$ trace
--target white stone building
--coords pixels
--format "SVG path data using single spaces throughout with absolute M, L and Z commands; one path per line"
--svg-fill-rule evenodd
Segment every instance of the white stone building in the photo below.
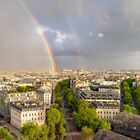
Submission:
M 18 128 L 18 129 L 22 127 L 24 123 L 31 122 L 35 122 L 39 124 L 39 125 L 43 125 L 45 122 L 45 112 L 43 106 L 38 104 L 34 102 L 23 102 L 25 103 L 19 102 L 14 102 L 16 103 L 12 103 L 10 106 L 10 111 L 11 115 L 10 116 L 11 120 L 11 124 L 17 128 Z

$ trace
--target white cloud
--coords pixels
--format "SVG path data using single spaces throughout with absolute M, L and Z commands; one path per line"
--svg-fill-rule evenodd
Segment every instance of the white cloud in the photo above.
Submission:
M 36 30 L 38 34 L 44 34 L 42 33 L 46 32 L 45 28 L 44 28 L 40 26 L 41 27 L 37 27 Z
M 66 38 L 67 38 L 66 34 L 62 34 L 59 32 L 57 32 L 57 35 L 55 41 L 59 43 L 63 43 Z
M 73 37 L 71 35 L 63 33 L 57 30 L 52 29 L 48 27 L 41 26 L 36 29 L 39 34 L 43 34 L 45 32 L 55 33 L 56 35 L 56 39 L 54 41 L 58 43 L 63 43 L 65 39 L 70 39 Z
M 104 37 L 104 34 L 100 32 L 100 33 L 97 34 L 98 38 L 100 38 Z

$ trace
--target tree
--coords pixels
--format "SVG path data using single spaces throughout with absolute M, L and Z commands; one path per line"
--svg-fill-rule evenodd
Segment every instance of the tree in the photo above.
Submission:
M 123 112 L 126 112 L 132 114 L 139 114 L 139 111 L 135 108 L 127 104 L 124 104 L 123 107 Z
M 25 123 L 23 126 L 22 128 L 21 126 L 21 132 L 25 138 L 27 138 L 31 140 L 38 140 L 39 138 L 40 132 L 41 132 L 38 124 L 37 123 L 27 122 L 29 123 Z
M 73 115 L 76 125 L 80 128 L 84 126 L 86 126 L 90 128 L 95 131 L 98 127 L 99 123 L 98 120 L 98 116 L 95 109 L 90 107 L 90 104 L 84 100 L 81 100 L 78 107 L 78 111 L 73 113 Z
M 124 91 L 124 103 L 127 104 L 132 104 L 132 96 L 130 92 L 126 91 Z
M 99 126 L 99 130 L 111 130 L 111 126 L 110 125 L 105 119 L 101 119 L 100 122 Z
M 49 132 L 47 125 L 45 124 L 41 126 L 40 136 L 41 140 L 48 140 L 48 130 Z
M 136 89 L 134 92 L 134 100 L 137 107 L 140 108 L 140 89 Z
M 50 140 L 55 140 L 56 136 L 55 137 L 56 126 L 60 121 L 61 115 L 60 111 L 58 109 L 54 108 L 51 107 L 49 111 L 48 110 L 47 118 L 49 130 Z
M 73 92 L 71 90 L 66 96 L 67 105 L 73 110 L 75 110 L 77 107 L 77 101 L 75 96 Z
M 64 136 L 65 136 L 66 130 L 64 126 L 62 125 L 60 125 L 59 130 L 61 136 L 61 140 L 63 140 Z
M 99 91 L 99 88 L 95 86 L 90 86 L 90 90 L 95 91 Z
M 61 116 L 59 126 L 59 130 L 61 137 L 61 139 L 63 139 L 66 132 L 66 128 L 64 127 L 66 123 L 66 119 L 65 118 L 64 113 L 65 112 L 61 111 Z
M 50 108 L 54 108 L 58 109 L 59 105 L 56 103 L 55 103 L 51 105 Z
M 18 88 L 17 86 L 17 91 L 20 92 L 26 92 L 26 86 L 19 86 Z
M 0 139 L 9 140 L 14 140 L 14 138 L 9 134 L 8 129 L 4 128 L 0 128 Z
M 23 134 L 24 138 L 24 139 L 35 140 L 48 140 L 48 128 L 46 124 L 45 124 L 41 126 L 40 127 L 37 123 L 29 122 L 27 124 L 26 122 L 23 126 L 22 128 L 21 126 L 21 133 Z
M 48 123 L 52 122 L 53 124 L 57 124 L 60 120 L 61 115 L 59 110 L 55 108 L 50 108 L 50 110 L 48 112 L 47 117 Z
M 78 106 L 78 110 L 88 108 L 92 107 L 91 106 L 91 104 L 87 101 L 83 99 L 79 100 Z
M 61 105 L 62 101 L 62 97 L 58 96 L 55 97 L 55 102 L 60 105 Z
M 87 126 L 83 126 L 85 127 L 82 127 L 81 133 L 83 138 L 85 139 L 86 138 L 89 140 L 93 140 L 94 131 L 90 128 L 87 127 Z
M 55 140 L 56 136 L 55 133 L 56 129 L 55 128 L 55 124 L 51 122 L 50 122 L 48 126 L 49 126 L 49 132 L 50 140 Z
M 140 90 L 134 85 L 135 79 L 132 79 L 131 78 L 123 80 L 121 86 L 122 84 L 122 90 L 123 94 L 124 104 L 122 108 L 122 111 L 125 112 L 133 114 L 139 114 L 139 110 L 136 108 L 140 108 Z

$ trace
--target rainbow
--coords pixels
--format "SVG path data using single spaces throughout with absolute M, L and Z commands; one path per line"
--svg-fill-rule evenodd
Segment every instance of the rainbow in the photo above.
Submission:
M 40 35 L 45 47 L 46 47 L 49 57 L 51 64 L 52 72 L 53 76 L 55 76 L 57 72 L 57 65 L 56 65 L 52 50 L 50 46 L 50 44 L 48 40 L 44 34 L 43 31 Z M 23 0 L 21 0 L 21 3 L 24 8 L 30 17 L 33 22 L 36 28 L 37 26 L 37 28 L 41 26 L 40 25 L 39 23 L 30 10 L 26 5 Z

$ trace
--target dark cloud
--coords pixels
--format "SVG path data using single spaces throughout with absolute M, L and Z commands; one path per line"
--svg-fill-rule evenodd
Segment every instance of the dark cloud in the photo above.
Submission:
M 140 60 L 140 46 L 139 48 L 140 41 L 140 27 L 139 29 L 140 21 L 140 4 L 139 0 L 131 1 L 133 0 L 75 0 L 24 0 L 25 4 L 31 11 L 41 25 L 48 28 L 54 32 L 50 31 L 45 32 L 45 35 L 48 39 L 51 45 L 57 64 L 59 68 L 78 68 L 82 67 L 87 68 L 140 68 L 139 62 Z M 29 62 L 33 64 L 32 69 L 37 68 L 38 65 L 44 69 L 43 65 L 45 62 L 49 64 L 48 60 L 46 60 L 46 54 L 43 47 L 38 47 L 43 45 L 39 37 L 34 33 L 35 28 L 26 12 L 20 5 L 19 1 L 15 0 L 14 4 L 9 2 L 9 0 L 4 0 L 0 5 L 1 11 L 0 16 L 3 22 L 0 23 L 1 28 L 2 32 L 0 36 L 1 38 L 0 51 L 1 57 L 6 63 L 1 63 L 1 67 L 8 67 L 8 60 L 6 56 L 10 56 L 13 63 L 18 63 L 14 66 L 23 67 L 24 64 L 27 67 L 23 60 L 26 60 L 26 63 Z M 60 35 L 57 35 L 59 31 Z

